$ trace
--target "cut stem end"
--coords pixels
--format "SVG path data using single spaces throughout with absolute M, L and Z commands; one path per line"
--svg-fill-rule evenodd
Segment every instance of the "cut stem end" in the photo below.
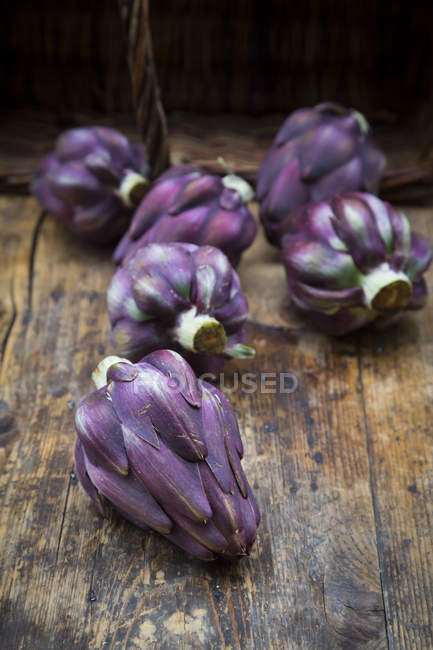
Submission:
M 136 207 L 147 192 L 149 188 L 149 180 L 142 176 L 142 175 L 132 171 L 130 171 L 125 174 L 119 187 L 117 193 L 125 205 L 130 208 Z
M 404 273 L 392 270 L 386 263 L 366 276 L 363 285 L 366 304 L 369 308 L 381 313 L 390 313 L 397 312 L 407 307 L 412 295 L 412 286 L 410 281 Z
M 196 333 L 194 339 L 194 350 L 199 353 L 214 354 L 221 354 L 224 350 L 226 343 L 226 335 L 223 325 L 217 321 L 214 323 L 208 323 L 203 325 Z
M 196 307 L 194 307 L 179 316 L 178 322 L 173 331 L 174 337 L 179 344 L 186 349 L 196 353 L 209 354 L 220 354 L 223 352 L 227 342 L 226 334 L 223 326 L 219 321 L 208 315 L 197 314 Z
M 382 312 L 399 311 L 405 308 L 409 303 L 412 293 L 412 289 L 410 284 L 402 280 L 397 280 L 381 288 L 372 301 L 372 307 L 377 311 Z

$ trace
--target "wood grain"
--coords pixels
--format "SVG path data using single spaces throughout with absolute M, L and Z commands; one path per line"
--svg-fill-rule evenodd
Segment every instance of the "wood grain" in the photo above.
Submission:
M 0 472 L 6 463 L 7 455 L 18 433 L 17 410 L 20 401 L 18 388 L 22 379 L 21 365 L 24 357 L 24 349 L 17 347 L 12 363 L 16 381 L 10 381 L 8 375 L 3 374 L 10 361 L 10 339 L 23 337 L 30 319 L 32 298 L 32 279 L 33 253 L 42 219 L 41 211 L 31 199 L 17 198 L 12 202 L 0 196 L 0 210 L 2 223 L 1 250 L 2 267 L 0 275 L 0 339 L 1 343 L 0 354 L 1 371 L 0 422 Z M 18 221 L 21 227 L 16 227 Z
M 1 374 L 1 399 L 8 404 L 13 434 L 5 445 L 7 459 L 0 485 L 0 646 L 10 649 L 92 648 L 291 648 L 432 648 L 431 487 L 432 306 L 408 317 L 387 333 L 365 332 L 341 339 L 331 339 L 309 329 L 289 306 L 282 269 L 276 255 L 260 236 L 238 269 L 251 306 L 249 338 L 258 351 L 255 361 L 228 365 L 224 386 L 238 413 L 246 447 L 245 466 L 264 516 L 252 557 L 235 564 L 204 564 L 193 560 L 156 535 L 140 531 L 115 516 L 102 521 L 71 474 L 75 434 L 72 421 L 74 405 L 90 388 L 90 372 L 101 356 L 109 352 L 105 293 L 112 271 L 108 250 L 89 247 L 71 238 L 59 224 L 41 214 L 34 199 L 1 198 L 2 232 L 7 234 L 2 253 L 2 317 L 0 321 L 4 352 Z M 230 393 L 240 372 L 287 373 L 292 392 L 245 392 L 240 385 Z M 433 234 L 430 210 L 411 210 L 411 216 L 422 232 Z
M 390 646 L 397 648 L 433 647 L 432 609 L 433 591 L 432 551 L 433 521 L 433 458 L 432 429 L 433 379 L 433 303 L 431 298 L 426 309 L 413 317 L 404 319 L 396 329 L 379 333 L 364 332 L 360 340 L 360 366 L 372 484 L 375 506 L 378 544 Z M 432 209 L 407 210 L 416 228 L 433 238 Z M 432 275 L 430 270 L 430 289 Z

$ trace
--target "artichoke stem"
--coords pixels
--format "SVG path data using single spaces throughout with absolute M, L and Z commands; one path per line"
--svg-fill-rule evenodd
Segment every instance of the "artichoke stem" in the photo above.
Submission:
M 109 369 L 113 364 L 121 362 L 127 363 L 131 363 L 129 360 L 115 355 L 111 355 L 106 357 L 100 362 L 92 373 L 92 380 L 98 390 L 107 384 L 107 373 Z
M 240 343 L 235 344 L 230 344 L 226 346 L 224 350 L 224 354 L 228 355 L 230 357 L 240 359 L 247 359 L 255 357 L 255 350 L 251 347 Z
M 386 262 L 366 276 L 363 282 L 365 301 L 367 307 L 381 313 L 390 313 L 399 311 L 405 308 L 408 304 L 412 295 L 412 286 L 410 281 L 405 273 L 392 270 Z
M 132 208 L 136 207 L 149 189 L 149 181 L 140 174 L 133 171 L 127 171 L 122 180 L 117 192 L 122 201 L 127 207 Z
M 356 110 L 352 110 L 351 112 L 353 117 L 357 120 L 362 133 L 367 134 L 370 130 L 370 126 L 367 120 L 364 115 L 360 112 Z
M 231 173 L 226 175 L 222 178 L 222 182 L 225 187 L 229 189 L 235 190 L 239 195 L 243 203 L 245 204 L 253 200 L 255 195 L 254 191 L 250 184 L 245 180 L 235 174 Z
M 227 340 L 225 331 L 223 325 L 213 317 L 203 314 L 197 314 L 196 306 L 180 314 L 173 330 L 173 335 L 175 339 L 182 347 L 195 353 L 214 354 L 221 354 L 224 350 Z

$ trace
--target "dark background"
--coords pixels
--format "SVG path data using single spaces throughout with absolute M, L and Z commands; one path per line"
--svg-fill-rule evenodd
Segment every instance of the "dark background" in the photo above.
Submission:
M 154 58 L 168 124 L 168 142 L 173 163 L 191 161 L 219 174 L 222 168 L 216 161 L 223 152 L 234 169 L 253 183 L 261 161 L 284 117 L 296 108 L 330 100 L 361 110 L 374 127 L 374 135 L 388 157 L 388 167 L 379 194 L 391 202 L 430 203 L 433 197 L 433 1 L 380 0 L 149 0 L 150 22 Z M 137 137 L 124 31 L 117 0 L 25 0 L 3 2 L 0 26 L 0 192 L 26 192 L 38 160 L 50 149 L 59 132 L 68 127 L 100 123 L 117 128 L 130 137 Z M 162 151 L 163 131 L 157 123 L 140 125 L 150 158 Z M 156 115 L 153 90 L 144 113 Z M 147 91 L 155 88 L 149 76 Z
M 360 109 L 374 122 L 393 124 L 431 113 L 433 98 L 433 5 L 432 1 L 325 0 L 150 0 L 154 52 L 165 111 L 181 110 L 204 113 L 233 112 L 253 115 L 287 111 L 327 99 L 337 100 Z M 130 89 L 121 25 L 116 0 L 41 0 L 35 1 L 5 2 L 0 35 L 2 106 L 7 109 L 32 108 L 51 111 L 59 115 L 72 111 L 122 112 L 131 110 Z

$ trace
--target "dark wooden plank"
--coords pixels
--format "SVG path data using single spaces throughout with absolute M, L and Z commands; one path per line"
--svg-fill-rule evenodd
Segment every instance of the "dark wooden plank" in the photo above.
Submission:
M 391 648 L 424 648 L 430 650 L 433 646 L 433 618 L 432 613 L 433 591 L 433 455 L 432 432 L 433 372 L 433 299 L 431 295 L 427 307 L 421 312 L 405 317 L 395 328 L 379 333 L 365 332 L 360 341 L 360 363 L 365 409 L 365 417 L 378 535 L 378 544 L 389 638 Z M 414 227 L 433 239 L 432 209 L 407 210 Z M 433 290 L 433 268 L 427 274 L 429 288 Z
M 10 358 L 11 351 L 10 340 L 22 336 L 26 329 L 29 321 L 30 296 L 29 274 L 32 264 L 32 255 L 40 224 L 41 211 L 30 198 L 17 198 L 12 201 L 0 196 L 1 234 L 0 244 L 1 250 L 0 296 L 0 384 L 2 388 L 0 392 L 0 474 L 5 463 L 9 452 L 17 433 L 16 409 L 20 383 L 22 376 L 23 349 L 17 349 L 12 360 Z M 16 374 L 13 382 L 3 369 L 12 363 Z M 20 227 L 16 227 L 19 221 Z
M 2 460 L 11 452 L 0 484 L 2 564 L 0 583 L 2 644 L 9 648 L 100 647 L 242 647 L 275 648 L 386 647 L 379 568 L 380 564 L 390 647 L 431 648 L 432 546 L 431 396 L 433 347 L 431 330 L 432 304 L 385 333 L 367 332 L 336 341 L 309 330 L 289 309 L 284 275 L 275 252 L 260 238 L 245 257 L 239 271 L 251 305 L 250 337 L 259 352 L 254 364 L 231 365 L 231 372 L 287 372 L 299 382 L 295 393 L 246 393 L 240 388 L 232 394 L 246 442 L 246 467 L 262 507 L 263 521 L 256 549 L 251 558 L 236 565 L 205 565 L 191 560 L 157 536 L 145 534 L 116 517 L 102 522 L 71 475 L 73 440 L 72 406 L 90 387 L 89 372 L 108 348 L 104 293 L 112 271 L 108 251 L 94 249 L 69 238 L 63 229 L 41 213 L 32 199 L 2 199 L 2 317 L 0 322 L 4 353 L 1 375 L 2 418 Z M 431 211 L 411 210 L 411 218 L 421 231 L 432 234 Z
M 237 564 L 203 564 L 192 560 L 158 536 L 144 533 L 116 517 L 103 521 L 91 506 L 71 473 L 74 438 L 72 406 L 90 387 L 90 372 L 101 356 L 108 352 L 105 292 L 112 270 L 108 251 L 94 249 L 72 239 L 49 217 L 38 228 L 29 265 L 30 286 L 23 287 L 24 295 L 31 295 L 31 315 L 24 331 L 13 329 L 8 339 L 2 373 L 14 398 L 17 433 L 0 487 L 0 526 L 2 545 L 0 583 L 3 646 L 10 648 L 240 648 L 385 647 L 385 630 L 368 459 L 359 376 L 356 341 L 336 341 L 309 330 L 286 309 L 287 301 L 284 278 L 274 253 L 261 237 L 242 262 L 240 273 L 251 302 L 252 319 L 248 332 L 259 353 L 253 364 L 231 365 L 231 372 L 289 372 L 299 384 L 294 393 L 248 393 L 238 390 L 230 396 L 239 414 L 246 446 L 245 465 L 259 501 L 264 518 L 253 556 Z M 37 221 L 38 210 L 34 201 L 22 202 L 10 199 L 19 231 L 28 231 L 27 214 Z M 277 319 L 273 319 L 269 308 L 276 309 Z
M 2 565 L 0 582 L 2 646 L 38 648 L 88 647 L 82 622 L 88 609 L 87 588 L 82 582 L 92 569 L 87 565 L 82 574 L 73 570 L 65 577 L 58 568 L 60 543 L 62 539 L 65 507 L 71 482 L 73 430 L 71 408 L 82 392 L 80 377 L 88 375 L 90 357 L 103 353 L 101 338 L 95 334 L 106 326 L 104 309 L 106 278 L 112 269 L 105 252 L 91 250 L 69 239 L 64 230 L 50 219 L 44 222 L 38 221 L 40 210 L 35 200 L 10 199 L 16 230 L 23 242 L 33 240 L 26 263 L 22 293 L 16 297 L 18 327 L 11 329 L 2 366 L 2 385 L 14 414 L 17 432 L 0 488 L 1 512 L 0 530 Z M 83 529 L 77 516 L 73 555 L 64 561 L 80 564 L 81 546 L 90 546 L 96 535 Z M 71 588 L 71 582 L 78 578 L 78 589 Z M 56 240 L 49 239 L 53 230 L 59 234 Z M 57 589 L 57 581 L 64 578 L 62 589 Z M 93 274 L 92 263 L 100 271 Z M 82 588 L 87 591 L 81 600 Z
M 290 647 L 385 647 L 386 643 L 373 511 L 370 491 L 366 442 L 363 427 L 356 340 L 336 340 L 309 330 L 298 316 L 290 311 L 283 270 L 273 249 L 259 239 L 245 257 L 240 268 L 240 276 L 250 301 L 252 325 L 257 352 L 254 368 L 258 374 L 267 372 L 288 373 L 298 382 L 297 391 L 288 394 L 259 392 L 242 398 L 238 406 L 245 434 L 253 439 L 256 462 L 256 481 L 263 495 L 264 527 L 262 534 L 270 545 L 273 564 L 265 579 L 276 601 L 286 634 L 279 637 Z M 269 642 L 277 647 L 278 632 L 276 625 Z

